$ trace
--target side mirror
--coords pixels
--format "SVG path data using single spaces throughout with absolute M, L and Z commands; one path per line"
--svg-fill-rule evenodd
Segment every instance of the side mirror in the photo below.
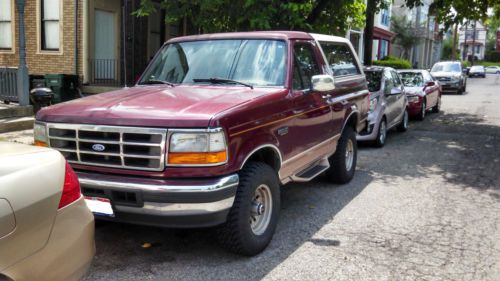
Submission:
M 322 92 L 326 92 L 334 90 L 335 88 L 334 78 L 332 76 L 328 75 L 316 75 L 312 77 L 312 89 L 313 91 Z
M 426 83 L 426 87 L 431 87 L 436 85 L 437 84 L 433 81 L 429 81 Z

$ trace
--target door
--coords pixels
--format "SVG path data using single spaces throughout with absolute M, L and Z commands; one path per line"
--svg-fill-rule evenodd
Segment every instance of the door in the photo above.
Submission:
M 426 71 L 424 71 L 423 74 L 424 82 L 426 86 L 428 82 L 432 82 L 436 83 L 432 86 L 430 86 L 425 88 L 425 93 L 428 101 L 427 105 L 428 109 L 429 107 L 433 107 L 437 103 L 439 96 L 439 87 L 436 82 L 430 74 Z
M 397 98 L 396 96 L 392 94 L 392 92 L 394 88 L 394 82 L 392 76 L 392 75 L 389 70 L 385 70 L 384 72 L 382 84 L 384 88 L 384 96 L 386 103 L 386 109 L 385 113 L 387 121 L 387 125 L 391 127 L 397 114 Z
M 293 49 L 293 67 L 292 92 L 294 121 L 293 130 L 294 128 L 293 137 L 297 140 L 297 144 L 294 150 L 295 154 L 311 149 L 313 150 L 317 146 L 333 136 L 333 117 L 330 105 L 327 101 L 332 94 L 312 91 L 312 76 L 322 74 L 321 68 L 318 63 L 318 58 L 316 53 L 310 42 L 306 41 L 294 42 Z
M 117 44 L 116 40 L 117 28 L 116 23 L 117 17 L 116 13 L 97 9 L 95 11 L 95 29 L 94 36 L 95 34 L 94 43 L 95 41 L 94 52 L 95 57 L 94 64 L 94 78 L 97 80 L 117 80 L 118 76 Z
M 395 112 L 395 118 L 394 122 L 399 124 L 399 123 L 403 117 L 403 115 L 406 109 L 406 105 L 405 92 L 403 84 L 397 72 L 393 70 L 391 70 L 391 75 L 393 79 L 393 83 L 394 87 L 392 94 L 396 97 Z

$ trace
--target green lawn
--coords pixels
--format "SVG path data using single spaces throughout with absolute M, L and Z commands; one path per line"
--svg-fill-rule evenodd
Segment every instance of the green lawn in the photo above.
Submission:
M 480 65 L 487 67 L 490 66 L 500 66 L 500 62 L 490 62 L 484 61 L 480 61 L 475 64 Z

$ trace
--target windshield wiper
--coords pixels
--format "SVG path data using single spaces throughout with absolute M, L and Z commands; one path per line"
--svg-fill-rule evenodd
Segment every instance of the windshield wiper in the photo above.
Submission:
M 242 82 L 236 80 L 217 78 L 206 78 L 202 79 L 193 79 L 194 82 L 208 82 L 212 84 L 216 84 L 231 83 L 242 85 L 248 87 L 252 89 L 254 88 L 253 85 L 252 85 Z
M 150 79 L 152 80 L 149 80 L 139 83 L 139 85 L 148 85 L 159 84 L 163 84 L 168 85 L 172 87 L 175 87 L 175 84 L 167 81 L 160 80 L 154 79 Z

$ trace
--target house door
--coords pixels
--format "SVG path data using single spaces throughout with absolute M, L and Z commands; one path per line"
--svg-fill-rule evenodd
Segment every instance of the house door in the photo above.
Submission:
M 95 41 L 94 52 L 95 56 L 94 65 L 95 80 L 117 80 L 118 76 L 118 65 L 116 45 L 116 36 L 117 32 L 116 21 L 116 13 L 102 10 L 95 9 Z

